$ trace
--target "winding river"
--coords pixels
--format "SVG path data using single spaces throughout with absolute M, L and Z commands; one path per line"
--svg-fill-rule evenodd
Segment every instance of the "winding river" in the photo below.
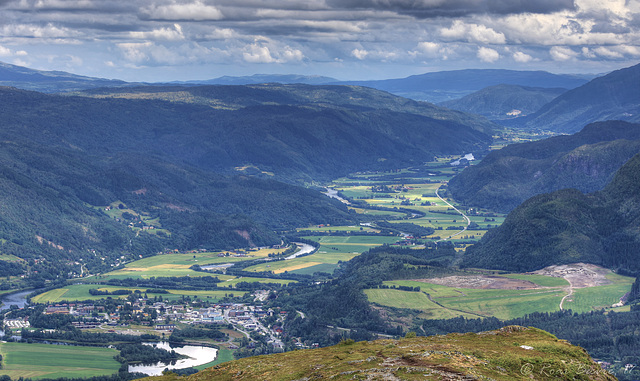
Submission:
M 1 302 L 0 310 L 9 309 L 12 305 L 16 305 L 18 308 L 22 308 L 28 304 L 26 298 L 27 296 L 37 290 L 33 290 L 22 291 L 9 294 L 2 295 L 0 298 L 0 304 Z

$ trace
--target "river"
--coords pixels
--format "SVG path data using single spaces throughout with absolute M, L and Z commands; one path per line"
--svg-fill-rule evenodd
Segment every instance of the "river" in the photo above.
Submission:
M 128 367 L 128 372 L 138 372 L 153 376 L 161 375 L 165 369 L 181 369 L 193 367 L 205 364 L 214 361 L 217 355 L 217 349 L 208 347 L 200 346 L 186 345 L 182 347 L 177 347 L 173 348 L 166 342 L 161 342 L 157 343 L 145 343 L 145 345 L 152 345 L 169 351 L 173 350 L 179 354 L 189 356 L 189 358 L 179 360 L 173 365 L 168 365 L 161 362 L 149 365 L 132 365 Z
M 14 293 L 2 295 L 0 298 L 0 302 L 2 303 L 0 310 L 9 309 L 12 305 L 16 305 L 18 308 L 22 308 L 27 304 L 26 297 L 30 294 L 37 290 L 33 290 L 22 291 Z

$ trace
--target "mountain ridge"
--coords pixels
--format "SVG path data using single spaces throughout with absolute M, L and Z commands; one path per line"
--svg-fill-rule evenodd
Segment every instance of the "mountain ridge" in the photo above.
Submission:
M 640 154 L 636 154 L 617 171 L 613 179 L 602 191 L 586 194 L 574 189 L 564 189 L 532 197 L 510 212 L 501 226 L 491 230 L 476 244 L 467 248 L 462 265 L 466 267 L 491 268 L 519 272 L 537 270 L 548 266 L 581 262 L 596 264 L 627 274 L 637 274 L 640 270 L 637 261 L 637 254 L 640 249 L 640 237 L 638 230 L 640 206 Z
M 528 198 L 538 194 L 570 187 L 576 188 L 584 192 L 591 192 L 602 189 L 613 177 L 615 171 L 640 150 L 640 124 L 629 123 L 621 121 L 594 122 L 573 135 L 564 135 L 537 141 L 510 145 L 500 150 L 490 152 L 479 164 L 465 169 L 451 180 L 448 187 L 449 191 L 455 199 L 471 206 L 484 207 L 506 212 L 513 209 Z
M 571 90 L 559 96 L 533 114 L 518 121 L 517 126 L 526 129 L 541 129 L 564 133 L 574 133 L 578 131 L 585 125 L 591 122 L 615 119 L 633 122 L 640 122 L 640 92 L 636 89 L 640 88 L 640 64 L 634 66 L 618 70 L 594 79 L 579 87 Z

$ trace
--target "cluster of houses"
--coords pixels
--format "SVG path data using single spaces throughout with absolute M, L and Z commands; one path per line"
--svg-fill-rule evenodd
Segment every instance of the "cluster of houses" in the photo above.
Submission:
M 279 321 L 284 321 L 287 315 L 285 311 L 277 312 L 271 309 L 265 310 L 259 305 L 253 305 L 234 303 L 225 303 L 213 304 L 208 307 L 198 308 L 192 307 L 189 303 L 179 304 L 174 304 L 158 301 L 149 304 L 143 299 L 133 302 L 127 301 L 117 306 L 114 312 L 106 312 L 104 306 L 87 303 L 63 303 L 47 306 L 44 312 L 46 314 L 67 314 L 80 318 L 72 324 L 78 329 L 109 328 L 128 323 L 122 319 L 125 310 L 128 316 L 136 316 L 140 318 L 140 325 L 153 326 L 156 331 L 171 332 L 176 328 L 176 323 L 191 324 L 203 324 L 232 325 L 242 332 L 257 331 L 265 335 L 270 336 L 274 346 L 282 346 L 282 342 L 276 338 L 283 332 L 282 324 L 274 325 L 269 329 L 260 323 L 260 319 L 270 316 L 277 316 Z M 82 319 L 86 317 L 96 317 L 96 313 L 101 317 L 97 319 Z

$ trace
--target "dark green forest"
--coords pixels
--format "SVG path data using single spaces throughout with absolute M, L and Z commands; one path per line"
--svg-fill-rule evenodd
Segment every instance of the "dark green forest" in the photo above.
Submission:
M 613 180 L 601 191 L 585 195 L 576 189 L 567 189 L 533 197 L 512 211 L 500 227 L 490 230 L 477 244 L 467 248 L 462 266 L 519 271 L 532 271 L 554 264 L 564 264 L 580 262 L 593 263 L 625 274 L 636 275 L 640 270 L 638 255 L 640 251 L 640 239 L 637 228 L 640 221 L 640 153 L 627 162 L 616 174 Z
M 592 192 L 603 189 L 612 179 L 615 173 L 623 164 L 640 151 L 640 124 L 629 123 L 620 121 L 608 121 L 590 124 L 574 135 L 566 135 L 525 143 L 511 144 L 499 150 L 490 152 L 479 164 L 469 167 L 450 180 L 448 187 L 450 194 L 457 200 L 467 205 L 505 212 L 510 211 L 532 196 L 567 188 L 575 188 L 583 192 Z

